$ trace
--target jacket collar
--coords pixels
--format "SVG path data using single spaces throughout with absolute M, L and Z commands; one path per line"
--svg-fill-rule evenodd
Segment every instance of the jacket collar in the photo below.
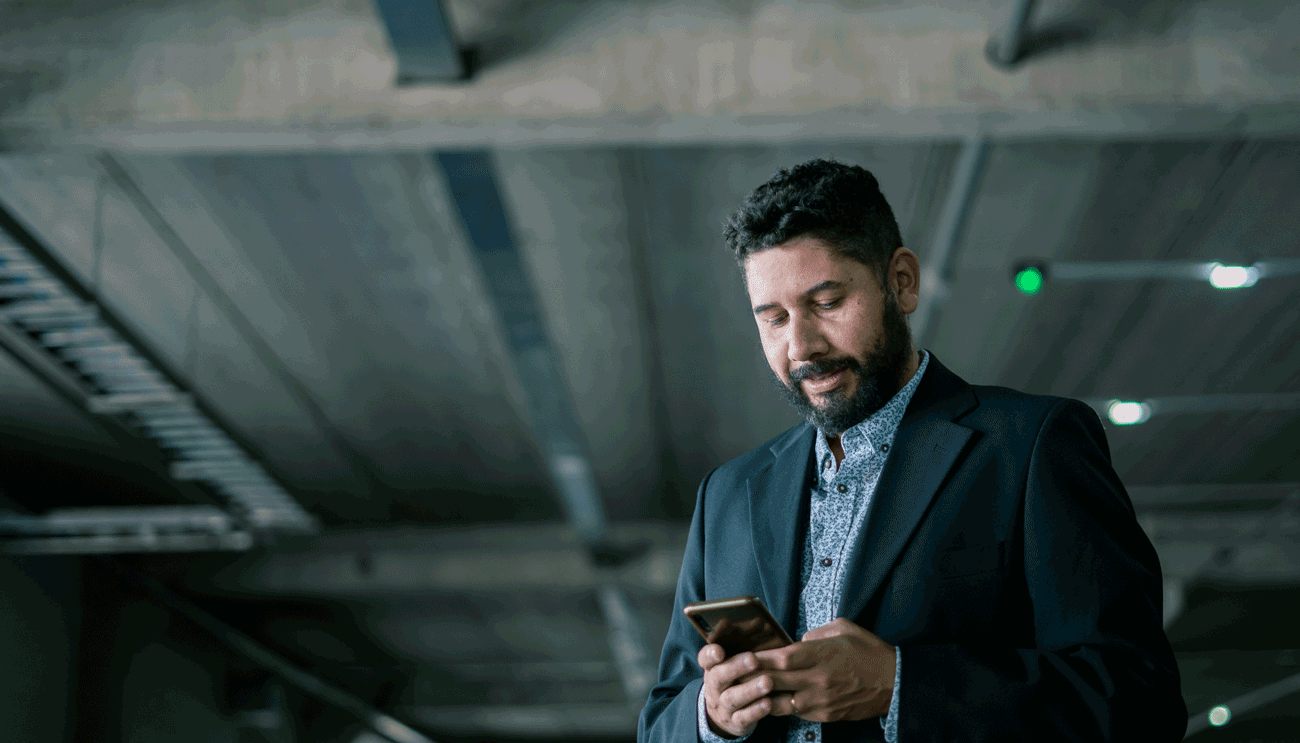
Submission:
M 971 436 L 972 430 L 954 422 L 979 403 L 968 384 L 943 366 L 931 352 L 929 365 L 904 415 L 871 501 L 861 546 L 848 557 L 849 578 L 839 615 L 855 619 L 879 588 Z M 816 473 L 813 452 L 816 430 L 806 423 L 791 430 L 771 445 L 772 457 L 748 479 L 752 540 L 765 602 L 777 620 L 791 632 L 795 629 L 803 541 L 809 517 L 810 492 Z

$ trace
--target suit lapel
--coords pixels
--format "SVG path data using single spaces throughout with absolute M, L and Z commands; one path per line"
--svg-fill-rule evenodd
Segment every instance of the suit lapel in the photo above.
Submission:
M 796 622 L 795 611 L 800 578 L 798 560 L 802 554 L 802 536 L 805 532 L 808 519 L 808 497 L 811 478 L 811 462 L 815 429 L 806 425 L 797 429 L 771 447 L 775 458 L 748 479 L 750 518 L 754 556 L 764 593 L 764 601 L 774 617 L 793 635 Z
M 869 603 L 881 586 L 973 434 L 971 429 L 950 421 L 977 404 L 969 385 L 941 365 L 933 356 L 894 439 L 893 453 L 886 462 L 869 506 L 864 535 L 848 558 L 848 578 L 838 616 L 855 619 Z

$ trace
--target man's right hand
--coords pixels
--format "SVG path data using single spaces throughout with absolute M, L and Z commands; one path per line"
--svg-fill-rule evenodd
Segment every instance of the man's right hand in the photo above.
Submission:
M 708 644 L 700 650 L 696 660 L 704 673 L 703 689 L 708 720 L 715 733 L 725 736 L 736 737 L 745 736 L 752 732 L 759 720 L 771 712 L 772 700 L 767 696 L 772 690 L 771 678 L 763 674 L 750 679 L 745 678 L 759 668 L 753 652 L 745 652 L 724 660 L 725 652 L 719 644 Z

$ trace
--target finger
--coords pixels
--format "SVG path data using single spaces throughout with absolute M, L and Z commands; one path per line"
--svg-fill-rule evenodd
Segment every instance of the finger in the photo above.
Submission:
M 731 720 L 744 729 L 748 730 L 758 723 L 762 718 L 770 714 L 772 703 L 769 697 L 762 697 L 753 703 L 733 713 Z
M 745 652 L 728 659 L 721 663 L 715 665 L 706 672 L 706 681 L 711 677 L 717 688 L 721 690 L 733 685 L 742 677 L 758 669 L 758 663 L 753 653 Z
M 831 622 L 812 629 L 807 632 L 802 636 L 801 640 L 825 639 L 825 638 L 843 635 L 851 632 L 858 626 L 844 618 L 837 618 Z
M 760 651 L 755 653 L 759 668 L 765 670 L 791 670 L 811 666 L 815 661 L 814 654 L 806 643 L 801 642 L 771 650 Z
M 786 693 L 796 693 L 814 691 L 818 685 L 818 675 L 816 669 L 806 669 L 791 671 L 777 671 L 765 670 L 758 673 L 770 679 L 771 685 L 771 691 L 778 695 Z
M 701 649 L 697 655 L 697 662 L 703 671 L 707 671 L 725 659 L 725 652 L 720 645 L 714 644 L 707 644 Z
M 717 643 L 719 639 L 725 637 L 731 631 L 732 623 L 728 618 L 723 618 L 713 623 L 712 629 L 708 632 L 707 639 L 707 643 Z
M 799 714 L 799 710 L 795 703 L 795 695 L 791 693 L 774 693 L 768 697 L 771 701 L 771 711 L 768 713 L 773 716 L 786 716 Z
M 723 691 L 719 698 L 724 714 L 728 712 L 733 713 L 746 708 L 765 697 L 773 691 L 772 680 L 765 675 L 761 674 L 746 682 L 733 685 Z

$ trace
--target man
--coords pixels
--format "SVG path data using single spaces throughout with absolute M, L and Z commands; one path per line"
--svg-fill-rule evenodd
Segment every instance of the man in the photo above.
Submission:
M 1177 667 L 1161 625 L 1161 580 L 1157 556 L 1135 519 L 1130 501 L 1111 464 L 1102 426 L 1091 410 L 1077 401 L 966 384 L 926 351 L 914 351 L 906 318 L 918 306 L 920 269 L 917 256 L 903 246 L 896 222 L 872 175 L 864 169 L 817 159 L 784 171 L 756 190 L 726 225 L 725 238 L 741 266 L 767 362 L 783 395 L 808 421 L 708 474 L 699 489 L 658 679 L 639 721 L 639 741 L 723 740 L 780 741 L 1177 741 L 1184 735 L 1186 716 Z M 704 643 L 681 614 L 685 603 L 746 594 L 759 596 L 797 642 L 786 647 L 725 657 L 720 645 Z

